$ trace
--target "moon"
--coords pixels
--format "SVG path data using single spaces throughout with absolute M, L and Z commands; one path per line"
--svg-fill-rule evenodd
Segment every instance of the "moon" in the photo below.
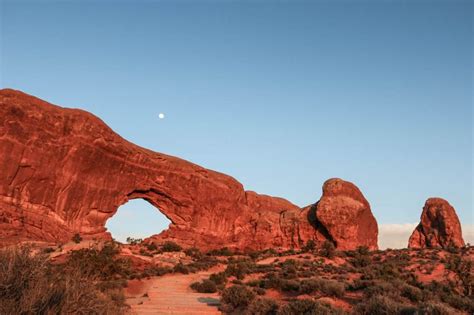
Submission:
M 158 117 L 160 118 L 158 119 L 164 119 L 165 117 L 164 113 L 159 113 Z

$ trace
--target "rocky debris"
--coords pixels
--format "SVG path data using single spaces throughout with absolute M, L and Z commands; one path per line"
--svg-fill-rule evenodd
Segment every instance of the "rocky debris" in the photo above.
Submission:
M 408 245 L 409 248 L 438 248 L 461 247 L 465 245 L 462 235 L 461 225 L 455 210 L 449 203 L 449 202 L 441 198 L 429 198 L 424 205 L 420 223 L 413 232 L 409 240 Z

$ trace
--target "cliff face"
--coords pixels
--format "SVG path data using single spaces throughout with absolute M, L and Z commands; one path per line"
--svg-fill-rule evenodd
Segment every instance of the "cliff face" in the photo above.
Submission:
M 0 91 L 0 242 L 25 240 L 68 241 L 76 232 L 87 238 L 111 238 L 105 227 L 105 223 L 117 210 L 119 206 L 132 199 L 143 198 L 160 210 L 172 222 L 168 230 L 155 237 L 159 239 L 172 239 L 185 246 L 195 246 L 205 249 L 227 247 L 258 249 L 271 247 L 298 248 L 311 239 L 321 242 L 328 238 L 325 228 L 317 227 L 308 220 L 309 214 L 286 200 L 245 191 L 240 183 L 226 175 L 206 169 L 181 159 L 141 148 L 121 138 L 96 117 L 82 110 L 61 108 L 18 91 L 6 89 Z M 333 236 L 337 246 L 344 248 L 356 246 L 360 238 L 347 243 L 338 236 Z M 377 247 L 371 222 L 370 236 L 367 241 L 372 249 Z M 371 211 L 365 204 L 363 214 Z M 357 207 L 346 210 L 360 212 Z M 322 222 L 328 223 L 326 214 Z
M 456 247 L 461 247 L 465 245 L 463 240 L 460 222 L 454 208 L 445 200 L 440 198 L 431 198 L 426 201 L 422 214 L 420 223 L 413 232 L 409 240 L 408 245 L 409 248 L 447 248 L 451 246 Z

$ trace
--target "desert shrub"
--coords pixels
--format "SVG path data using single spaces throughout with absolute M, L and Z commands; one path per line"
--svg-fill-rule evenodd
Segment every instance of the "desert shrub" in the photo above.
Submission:
M 446 284 L 434 281 L 424 287 L 424 291 L 423 292 L 426 297 L 425 299 L 431 299 L 443 302 L 456 309 L 466 311 L 467 313 L 474 314 L 474 299 L 462 295 L 458 293 L 450 286 Z
M 300 282 L 300 293 L 303 294 L 310 294 L 319 289 L 319 282 L 315 279 L 305 279 Z
M 450 292 L 446 292 L 439 294 L 441 301 L 459 310 L 463 310 L 468 312 L 469 313 L 474 314 L 474 300 L 468 297 L 462 296 L 458 294 L 457 294 L 451 290 Z
M 323 315 L 340 314 L 340 312 L 327 305 L 308 299 L 303 299 L 299 300 L 294 300 L 283 306 L 278 310 L 278 315 Z
M 226 247 L 222 247 L 224 248 L 212 250 L 207 253 L 208 255 L 215 256 L 233 256 L 234 254 L 235 253 L 228 248 Z
M 240 280 L 244 279 L 245 275 L 246 275 L 252 272 L 252 271 L 255 267 L 255 263 L 253 261 L 245 260 L 241 260 L 243 261 L 232 262 L 234 263 L 229 263 L 224 273 L 228 276 L 234 276 L 238 279 Z
M 410 285 L 403 285 L 401 289 L 401 296 L 408 298 L 410 301 L 414 302 L 418 302 L 422 300 L 423 299 L 423 295 L 422 291 L 418 288 L 414 287 Z
M 399 297 L 400 295 L 400 290 L 396 287 L 394 283 L 390 282 L 382 281 L 371 281 L 366 283 L 368 285 L 364 288 L 363 292 L 366 297 L 369 298 L 373 296 L 380 295 L 384 295 L 392 297 Z
M 66 270 L 71 271 L 77 270 L 86 277 L 93 278 L 97 278 L 103 280 L 107 280 L 119 277 L 127 277 L 131 272 L 131 264 L 128 259 L 118 258 L 116 257 L 119 251 L 117 245 L 111 242 L 104 245 L 102 249 L 92 248 L 82 249 L 71 252 L 68 260 L 65 266 Z
M 352 257 L 349 261 L 354 267 L 359 268 L 365 267 L 371 264 L 372 260 L 371 261 L 370 253 L 369 249 L 365 246 L 360 246 L 354 251 L 347 251 L 346 254 L 347 256 Z
M 163 266 L 151 266 L 153 267 L 148 267 L 144 269 L 140 275 L 140 277 L 144 277 L 161 276 L 172 272 L 173 270 L 172 268 Z
M 178 252 L 182 250 L 182 247 L 176 243 L 172 241 L 168 241 L 164 242 L 161 248 L 162 251 L 165 252 Z
M 265 279 L 262 280 L 262 284 L 261 286 L 267 289 L 272 288 L 279 289 L 281 286 L 283 280 L 275 273 L 273 272 L 271 272 L 265 275 Z
M 188 274 L 189 274 L 189 268 L 183 264 L 181 263 L 179 263 L 175 265 L 173 269 L 173 272 L 177 273 Z
M 319 254 L 324 257 L 331 259 L 334 257 L 336 252 L 335 247 L 333 243 L 327 240 L 322 244 L 321 250 L 320 248 Z
M 72 237 L 72 241 L 77 244 L 81 242 L 82 240 L 82 238 L 79 233 L 77 233 Z
M 191 288 L 196 291 L 202 293 L 213 293 L 217 291 L 217 287 L 215 283 L 212 281 L 208 279 L 206 279 L 201 282 L 195 282 L 190 285 Z
M 235 285 L 230 287 L 223 290 L 222 295 L 222 300 L 221 298 L 222 303 L 226 304 L 230 306 L 234 309 L 243 308 L 247 307 L 253 300 L 255 298 L 255 294 L 253 291 L 242 285 Z
M 33 254 L 29 247 L 0 250 L 0 314 L 122 314 L 125 308 L 123 295 L 120 289 L 98 288 L 96 278 L 90 278 L 79 270 L 64 271 L 63 266 L 53 265 L 42 254 Z
M 209 276 L 209 280 L 213 281 L 216 285 L 219 285 L 224 284 L 227 282 L 227 278 L 225 272 L 220 272 L 218 273 L 214 273 Z
M 345 293 L 345 285 L 337 281 L 332 280 L 320 279 L 306 279 L 301 281 L 299 291 L 302 294 L 309 294 L 315 291 L 319 291 L 323 294 L 327 296 L 342 297 Z
M 193 248 L 189 248 L 184 251 L 186 255 L 187 255 L 196 259 L 198 259 L 202 258 L 203 254 L 201 252 L 198 248 L 192 247 Z
M 247 286 L 254 287 L 259 287 L 263 288 L 264 286 L 264 280 L 251 280 L 245 283 Z
M 456 279 L 457 283 L 463 290 L 464 296 L 472 296 L 473 294 L 474 283 L 473 264 L 472 260 L 467 259 L 463 259 L 460 255 L 450 255 L 445 263 L 446 269 L 453 271 L 456 275 Z
M 400 304 L 385 296 L 381 295 L 375 295 L 366 300 L 364 300 L 356 305 L 356 314 L 367 315 L 386 315 L 399 314 L 403 307 L 404 306 Z
M 141 247 L 139 251 L 140 255 L 145 256 L 152 257 L 153 255 L 146 250 L 147 249 L 142 248 Z
M 280 274 L 282 278 L 289 279 L 294 279 L 298 277 L 298 263 L 296 260 L 292 259 L 288 259 L 280 264 L 281 269 Z
M 300 282 L 296 280 L 288 280 L 284 279 L 286 280 L 282 280 L 280 287 L 281 290 L 285 292 L 298 292 L 300 289 Z
M 307 252 L 312 251 L 315 249 L 316 245 L 314 241 L 314 240 L 309 239 L 311 240 L 308 240 L 304 247 L 302 249 L 303 252 Z
M 147 250 L 152 251 L 156 251 L 158 248 L 156 244 L 152 242 L 148 243 L 145 245 L 147 249 Z
M 256 260 L 260 257 L 261 257 L 263 253 L 260 251 L 250 251 L 252 252 L 248 252 L 247 254 L 252 260 Z
M 249 304 L 249 305 L 246 311 L 246 314 L 251 315 L 274 315 L 276 314 L 278 309 L 278 305 L 276 301 L 272 299 L 259 297 L 255 299 Z
M 195 261 L 187 265 L 188 268 L 190 272 L 194 272 L 198 271 L 207 270 L 212 267 L 216 266 L 218 264 L 218 260 L 214 257 L 208 256 L 202 256 L 202 257 Z
M 266 294 L 266 290 L 264 288 L 258 287 L 254 287 L 253 289 L 256 294 L 261 296 Z
M 418 314 L 423 315 L 450 315 L 455 313 L 456 312 L 452 309 L 438 302 L 432 302 L 424 304 L 417 308 L 413 314 L 418 315 Z
M 319 279 L 318 282 L 319 282 L 319 286 L 318 290 L 324 294 L 330 296 L 338 297 L 342 297 L 344 295 L 345 291 L 345 285 L 339 282 L 332 280 Z

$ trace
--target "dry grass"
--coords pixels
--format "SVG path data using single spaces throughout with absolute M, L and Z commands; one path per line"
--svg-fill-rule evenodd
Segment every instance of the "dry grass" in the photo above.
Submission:
M 103 282 L 84 273 L 79 269 L 70 269 L 65 272 L 65 267 L 52 265 L 44 254 L 34 253 L 27 247 L 0 250 L 0 314 L 122 314 L 125 310 L 125 306 L 121 288 L 98 289 Z

